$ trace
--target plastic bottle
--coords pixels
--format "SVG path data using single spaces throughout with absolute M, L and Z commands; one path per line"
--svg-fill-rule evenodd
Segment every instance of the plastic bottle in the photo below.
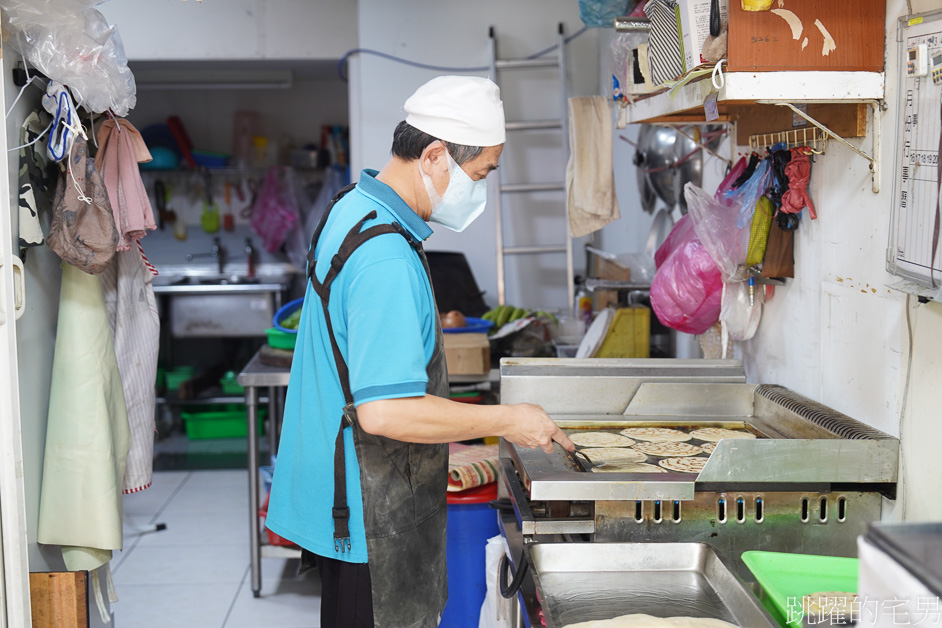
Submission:
M 577 288 L 575 299 L 575 308 L 574 317 L 584 322 L 586 329 L 591 324 L 593 317 L 593 309 L 594 307 L 592 295 L 586 290 L 584 286 L 580 284 Z

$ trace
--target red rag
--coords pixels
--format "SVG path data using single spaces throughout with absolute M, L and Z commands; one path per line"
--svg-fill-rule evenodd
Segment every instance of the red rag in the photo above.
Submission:
M 811 174 L 811 164 L 808 150 L 805 146 L 791 149 L 791 159 L 784 169 L 789 181 L 789 187 L 782 196 L 781 212 L 790 213 L 800 213 L 803 208 L 807 206 L 812 220 L 817 217 L 814 205 L 807 189 Z

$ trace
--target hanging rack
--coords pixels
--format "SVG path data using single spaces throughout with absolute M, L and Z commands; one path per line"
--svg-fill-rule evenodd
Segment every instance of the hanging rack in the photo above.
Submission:
M 782 143 L 789 149 L 802 146 L 806 146 L 818 153 L 823 154 L 827 148 L 828 135 L 816 127 L 806 127 L 804 128 L 772 133 L 750 135 L 749 143 L 751 150 L 762 150 L 775 144 Z

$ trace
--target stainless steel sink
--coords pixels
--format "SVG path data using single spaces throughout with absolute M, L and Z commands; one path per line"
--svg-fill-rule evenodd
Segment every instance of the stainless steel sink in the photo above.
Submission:
M 264 336 L 266 328 L 271 327 L 273 315 L 282 302 L 282 293 L 287 290 L 297 271 L 280 266 L 269 268 L 263 266 L 255 276 L 249 277 L 245 269 L 235 268 L 236 272 L 219 274 L 217 270 L 204 267 L 180 268 L 167 268 L 154 278 L 154 292 L 166 299 L 171 332 L 174 337 L 244 337 Z

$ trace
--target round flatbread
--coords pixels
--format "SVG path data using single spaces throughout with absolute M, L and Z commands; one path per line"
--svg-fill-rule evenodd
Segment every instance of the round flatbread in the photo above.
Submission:
M 639 451 L 625 447 L 607 447 L 605 448 L 588 448 L 580 449 L 579 453 L 585 456 L 594 464 L 599 464 L 613 462 L 631 462 L 638 463 L 643 462 L 648 458 L 645 454 Z
M 635 444 L 633 440 L 624 436 L 615 433 L 607 432 L 577 432 L 579 431 L 568 434 L 573 443 L 581 447 L 603 448 L 604 447 L 629 447 Z
M 756 439 L 755 435 L 749 432 L 740 430 L 734 430 L 723 428 L 710 427 L 694 430 L 690 432 L 690 437 L 697 440 L 715 442 L 724 439 Z
M 691 436 L 679 430 L 675 429 L 655 427 L 635 427 L 621 430 L 621 434 L 636 440 L 654 442 L 682 442 L 690 440 Z
M 708 454 L 712 454 L 715 450 L 717 444 L 713 442 L 707 442 L 700 446 L 703 451 Z
M 703 452 L 699 446 L 678 442 L 646 442 L 644 443 L 637 443 L 633 448 L 643 453 L 654 456 L 667 457 L 673 457 L 694 456 Z
M 661 618 L 640 614 L 632 614 L 605 620 L 597 620 L 568 624 L 564 628 L 737 628 L 737 625 L 720 620 L 708 618 L 677 617 Z
M 610 462 L 598 465 L 592 467 L 591 471 L 597 473 L 666 473 L 666 470 L 652 464 L 627 462 L 618 461 L 616 462 Z
M 695 457 L 687 457 L 685 458 L 667 458 L 659 461 L 659 465 L 669 470 L 687 473 L 698 473 L 703 470 L 708 460 L 707 458 Z

